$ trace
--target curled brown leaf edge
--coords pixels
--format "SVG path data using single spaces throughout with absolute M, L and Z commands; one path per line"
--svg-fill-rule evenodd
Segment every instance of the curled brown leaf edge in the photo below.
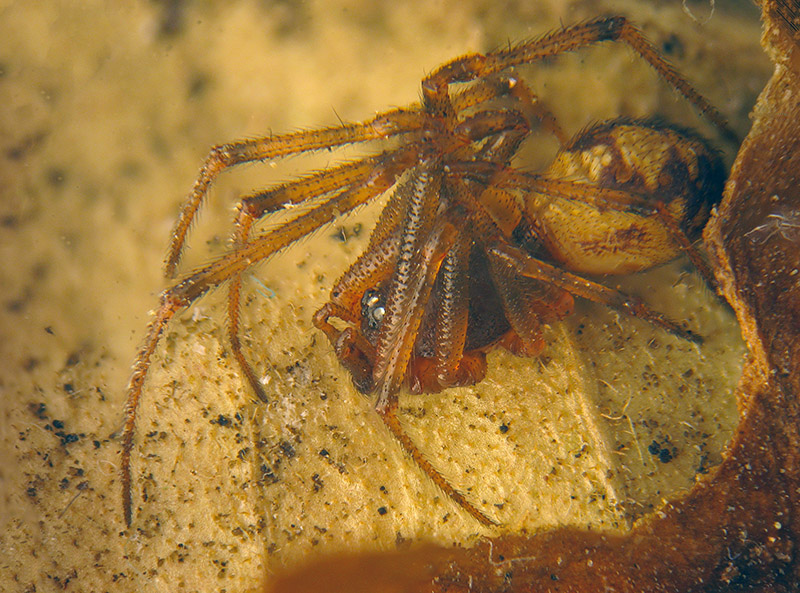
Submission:
M 326 558 L 271 581 L 268 590 L 285 592 L 316 591 L 434 592 L 501 591 L 616 591 L 687 592 L 748 591 L 781 592 L 800 591 L 800 564 L 797 545 L 800 540 L 800 276 L 800 47 L 800 4 L 799 0 L 763 1 L 764 31 L 762 43 L 777 67 L 755 106 L 752 129 L 739 150 L 720 208 L 706 229 L 705 241 L 723 294 L 734 309 L 750 352 L 736 394 L 740 415 L 739 425 L 725 452 L 722 464 L 683 496 L 636 524 L 630 533 L 622 535 L 563 528 L 532 535 L 500 536 L 468 549 L 427 546 L 403 551 Z

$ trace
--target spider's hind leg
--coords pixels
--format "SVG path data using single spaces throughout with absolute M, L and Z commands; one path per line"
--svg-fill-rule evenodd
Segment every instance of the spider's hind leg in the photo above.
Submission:
M 488 249 L 489 258 L 497 265 L 512 269 L 522 276 L 550 283 L 572 295 L 603 304 L 629 315 L 642 319 L 679 337 L 695 343 L 702 343 L 702 338 L 681 325 L 652 309 L 635 297 L 571 273 L 540 260 L 511 245 L 496 244 Z

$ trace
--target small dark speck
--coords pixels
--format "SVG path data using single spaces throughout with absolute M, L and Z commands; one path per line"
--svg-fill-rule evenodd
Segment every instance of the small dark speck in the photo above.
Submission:
M 54 428 L 59 429 L 63 429 L 64 427 L 64 422 L 59 420 L 53 420 L 53 422 L 52 423 Z
M 26 490 L 27 495 L 31 498 L 35 498 L 37 495 L 37 490 L 34 486 L 30 487 Z
M 66 172 L 62 169 L 58 167 L 50 167 L 46 172 L 46 178 L 48 183 L 53 187 L 57 188 L 63 186 L 66 179 Z
M 57 436 L 61 437 L 61 444 L 64 445 L 70 444 L 78 441 L 80 438 L 78 434 L 71 434 L 57 433 Z
M 231 425 L 231 419 L 224 415 L 220 414 L 217 418 L 210 421 L 211 424 L 217 424 L 222 427 L 225 427 Z
M 74 394 L 75 392 L 73 385 L 70 383 L 66 383 L 63 385 L 63 389 L 66 393 L 70 394 Z
M 552 581 L 558 581 L 559 579 L 557 575 L 553 574 L 551 574 L 550 577 Z
M 508 432 L 509 430 L 509 426 L 506 424 L 504 423 L 500 425 L 499 429 L 502 434 L 504 434 Z
M 4 228 L 11 229 L 16 228 L 19 224 L 20 220 L 18 216 L 12 214 L 0 217 L 0 226 Z
M 35 415 L 38 419 L 44 420 L 47 418 L 46 411 L 46 405 L 43 403 L 31 403 L 28 408 L 31 413 Z
M 55 333 L 52 327 L 50 326 L 46 326 L 44 329 L 45 332 L 51 335 L 55 335 Z
M 657 441 L 653 440 L 649 446 L 648 444 L 648 452 L 652 455 L 657 457 L 661 463 L 669 463 L 674 458 L 678 451 L 673 446 L 672 450 L 661 446 Z
M 674 33 L 663 40 L 661 44 L 662 53 L 667 56 L 678 57 L 683 57 L 685 52 L 683 44 L 679 37 L 678 38 Z
M 387 508 L 382 506 L 383 507 L 379 507 L 378 510 L 379 515 L 383 515 L 387 514 L 388 511 Z
M 328 451 L 325 449 L 323 449 L 319 451 L 319 455 L 324 457 L 328 457 L 330 455 Z
M 188 96 L 193 99 L 202 97 L 210 86 L 211 78 L 207 73 L 197 72 L 190 77 L 188 88 Z
M 97 440 L 94 440 L 93 443 L 93 445 L 95 449 L 99 449 L 101 445 L 101 442 Z
M 296 454 L 294 447 L 287 441 L 282 441 L 279 446 L 284 455 L 289 458 L 293 458 Z

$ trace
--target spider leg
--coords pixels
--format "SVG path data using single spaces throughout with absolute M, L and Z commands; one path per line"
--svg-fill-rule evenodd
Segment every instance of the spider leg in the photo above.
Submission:
M 279 228 L 258 236 L 248 243 L 236 249 L 189 275 L 180 282 L 162 293 L 159 306 L 148 328 L 145 340 L 136 357 L 127 391 L 121 465 L 124 513 L 126 522 L 130 527 L 132 516 L 132 504 L 130 459 L 135 428 L 136 413 L 152 356 L 168 323 L 177 312 L 183 309 L 214 287 L 239 275 L 254 263 L 265 259 L 341 216 L 386 191 L 395 183 L 397 176 L 417 159 L 417 150 L 398 150 L 392 157 L 375 168 L 365 182 L 338 193 L 325 203 L 295 218 Z
M 308 200 L 310 196 L 316 197 L 325 196 L 352 186 L 365 183 L 373 170 L 382 161 L 390 160 L 395 151 L 338 166 L 278 187 L 242 198 L 236 223 L 236 232 L 234 240 L 234 248 L 240 248 L 248 243 L 250 232 L 254 223 L 265 215 L 279 210 L 289 204 L 295 204 Z M 262 401 L 267 402 L 266 395 L 254 370 L 242 351 L 240 336 L 240 310 L 241 274 L 236 274 L 229 280 L 227 305 L 228 313 L 228 336 L 231 350 L 253 391 Z M 344 357 L 345 348 L 340 345 L 340 351 Z M 329 334 L 332 344 L 337 342 Z
M 376 370 L 382 371 L 376 381 L 378 393 L 375 409 L 389 430 L 420 469 L 450 498 L 478 521 L 487 526 L 496 526 L 496 522 L 467 500 L 430 462 L 405 431 L 397 415 L 399 390 L 406 373 L 424 310 L 442 263 L 457 237 L 458 231 L 452 223 L 439 221 L 430 232 L 420 249 L 414 253 L 408 275 L 402 275 L 403 281 L 398 284 L 398 292 L 392 308 L 387 307 L 387 318 L 383 321 L 388 340 L 381 342 Z M 389 364 L 381 365 L 383 355 Z
M 546 320 L 561 319 L 573 310 L 573 300 L 569 293 L 551 283 L 521 275 L 504 261 L 489 257 L 489 270 L 502 303 L 506 318 L 512 327 L 514 335 L 505 337 L 502 344 L 517 355 L 537 356 L 544 347 L 541 321 Z M 458 191 L 459 200 L 470 213 L 470 224 L 485 249 L 496 244 L 508 245 L 509 238 L 516 228 L 516 224 L 510 225 L 508 220 L 520 222 L 522 215 L 514 197 L 490 184 L 475 196 L 467 179 L 455 181 Z
M 424 312 L 443 260 L 457 239 L 458 231 L 447 215 L 437 217 L 442 188 L 443 167 L 439 161 L 422 160 L 413 171 L 411 176 L 395 190 L 400 200 L 407 201 L 402 223 L 398 254 L 387 297 L 386 312 L 380 328 L 372 380 L 378 393 L 375 410 L 405 451 L 425 474 L 450 498 L 483 524 L 492 525 L 497 524 L 468 501 L 427 459 L 403 429 L 397 417 L 398 394 L 405 379 Z
M 489 257 L 495 261 L 495 265 L 507 267 L 526 277 L 550 283 L 572 295 L 603 304 L 621 311 L 626 314 L 640 318 L 677 336 L 695 343 L 701 343 L 703 339 L 661 314 L 651 309 L 641 300 L 614 289 L 570 273 L 540 260 L 511 245 L 499 243 L 492 246 L 487 250 Z
M 429 236 L 436 225 L 436 216 L 443 187 L 443 173 L 441 162 L 423 161 L 414 171 L 412 176 L 398 188 L 398 193 L 408 202 L 398 243 L 398 254 L 386 299 L 385 312 L 378 337 L 376 366 L 373 371 L 374 381 L 381 391 L 396 393 L 400 390 L 417 335 L 423 312 L 432 284 L 428 287 L 419 271 L 424 264 L 427 271 L 432 270 L 432 264 L 423 260 L 433 256 L 424 249 L 430 241 Z M 426 295 L 419 293 L 425 286 L 428 290 Z M 435 266 L 437 271 L 441 261 L 436 261 Z
M 502 303 L 505 314 L 518 339 L 510 341 L 511 349 L 517 355 L 533 357 L 541 353 L 545 345 L 542 335 L 542 322 L 561 319 L 573 311 L 574 305 L 573 297 L 561 288 L 537 278 L 535 279 L 519 274 L 515 268 L 506 261 L 489 255 L 490 271 Z
M 440 287 L 437 291 L 434 360 L 435 381 L 440 388 L 477 382 L 485 373 L 486 368 L 485 357 L 482 353 L 467 357 L 465 349 L 469 317 L 469 260 L 472 247 L 472 240 L 461 235 L 449 251 L 442 264 L 438 280 Z
M 560 126 L 555 116 L 552 112 L 530 88 L 523 80 L 510 74 L 501 74 L 481 79 L 468 89 L 454 94 L 451 98 L 453 109 L 457 115 L 480 104 L 500 97 L 509 96 L 514 98 L 519 104 L 521 109 L 529 123 L 537 119 L 548 131 L 554 135 L 562 146 L 566 144 L 569 138 Z
M 420 130 L 426 122 L 426 117 L 415 105 L 407 109 L 397 109 L 381 114 L 366 122 L 347 124 L 341 126 L 244 140 L 220 145 L 211 149 L 187 199 L 182 207 L 179 217 L 173 229 L 171 242 L 165 262 L 165 272 L 168 277 L 173 277 L 178 264 L 190 225 L 211 185 L 219 173 L 239 164 L 278 158 L 293 154 L 331 148 L 345 144 L 369 141 Z
M 738 145 L 738 136 L 728 125 L 724 117 L 671 65 L 660 55 L 656 49 L 624 16 L 602 17 L 555 31 L 543 37 L 510 48 L 482 54 L 469 54 L 448 62 L 435 70 L 423 80 L 422 89 L 425 106 L 437 114 L 452 115 L 452 109 L 448 89 L 451 83 L 467 82 L 494 74 L 517 65 L 537 62 L 549 57 L 586 47 L 602 41 L 620 41 L 626 44 L 652 67 L 660 76 L 689 101 L 718 128 L 726 139 Z

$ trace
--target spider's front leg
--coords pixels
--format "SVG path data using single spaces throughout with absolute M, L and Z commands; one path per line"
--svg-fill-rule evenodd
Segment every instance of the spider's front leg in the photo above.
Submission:
M 183 206 L 172 232 L 172 237 L 165 263 L 165 273 L 167 277 L 174 277 L 191 224 L 216 177 L 221 173 L 239 164 L 270 160 L 301 153 L 333 148 L 347 144 L 365 142 L 417 131 L 425 126 L 426 118 L 421 116 L 418 106 L 412 106 L 408 109 L 398 109 L 382 113 L 365 122 L 344 124 L 340 126 L 243 140 L 215 146 L 210 152 Z
M 234 245 L 238 250 L 248 243 L 253 225 L 260 219 L 285 207 L 315 200 L 322 200 L 356 188 L 364 189 L 376 170 L 395 171 L 395 176 L 403 168 L 413 151 L 408 148 L 385 153 L 321 171 L 299 180 L 242 198 L 236 223 Z M 232 353 L 254 392 L 263 402 L 268 400 L 255 371 L 245 356 L 240 342 L 240 310 L 241 274 L 236 274 L 230 279 L 228 291 L 228 337 Z M 332 326 L 326 320 L 336 312 L 332 310 L 324 319 L 314 316 L 319 328 L 325 330 L 330 339 Z M 384 185 L 378 185 L 374 188 L 375 194 L 382 192 Z M 336 351 L 341 352 L 343 359 L 348 357 L 343 354 L 347 348 L 343 346 Z
M 408 158 L 417 154 L 415 149 L 397 151 L 396 157 L 374 166 L 364 183 L 348 185 L 315 207 L 293 219 L 285 225 L 256 236 L 210 264 L 194 272 L 162 294 L 159 307 L 149 326 L 145 340 L 137 355 L 128 387 L 122 441 L 121 467 L 124 517 L 129 527 L 132 520 L 131 458 L 138 406 L 153 355 L 165 329 L 174 315 L 186 308 L 211 289 L 238 277 L 253 265 L 266 259 L 346 213 L 368 202 L 388 189 L 395 183 L 397 177 L 408 165 Z M 249 226 L 244 234 L 249 239 Z M 238 307 L 238 297 L 235 301 Z

